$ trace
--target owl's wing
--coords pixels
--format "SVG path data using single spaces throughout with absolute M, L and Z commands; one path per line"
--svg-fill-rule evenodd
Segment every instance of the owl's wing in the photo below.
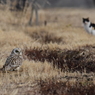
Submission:
M 15 64 L 13 63 L 14 61 L 14 57 L 10 55 L 7 59 L 4 65 L 4 67 L 10 65 Z

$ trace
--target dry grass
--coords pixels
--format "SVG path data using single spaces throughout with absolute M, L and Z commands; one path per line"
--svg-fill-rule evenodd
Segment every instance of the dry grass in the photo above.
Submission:
M 20 13 L 12 12 L 12 13 L 5 8 L 3 9 L 4 8 L 0 9 L 0 63 L 0 67 L 2 67 L 7 57 L 10 53 L 13 48 L 18 47 L 22 48 L 24 53 L 25 59 L 21 68 L 20 70 L 21 71 L 4 73 L 0 72 L 0 95 L 72 95 L 83 95 L 85 94 L 90 95 L 95 94 L 94 87 L 95 89 L 95 73 L 94 75 L 95 69 L 94 71 L 95 65 L 95 52 L 94 54 L 95 48 L 95 36 L 87 34 L 83 28 L 82 25 L 82 17 L 90 17 L 93 22 L 94 22 L 94 16 L 95 14 L 93 9 L 87 9 L 89 10 L 83 9 L 51 9 L 41 10 L 39 11 L 40 15 L 40 26 L 33 26 L 31 27 L 26 25 L 29 19 L 30 15 L 29 10 L 24 16 L 24 13 Z M 47 22 L 47 26 L 44 26 L 44 20 L 48 21 Z M 35 17 L 33 20 L 35 21 Z M 89 13 L 90 10 L 90 15 Z
M 49 62 L 53 62 L 53 66 L 56 67 L 60 68 L 63 71 L 72 71 L 72 72 L 76 71 L 85 72 L 83 71 L 90 72 L 95 72 L 95 58 L 94 60 L 95 54 L 95 47 L 93 46 L 87 46 L 74 50 L 64 50 L 58 49 L 50 50 L 49 48 L 43 49 L 39 48 L 38 50 L 38 48 L 28 49 L 25 50 L 25 54 L 29 60 L 39 61 L 44 62 L 45 60 Z
M 58 36 L 53 33 L 42 30 L 43 31 L 33 31 L 35 32 L 31 31 L 33 32 L 28 34 L 34 39 L 39 41 L 40 43 L 45 44 L 52 42 L 53 43 L 62 43 L 64 41 L 62 40 L 63 38 Z

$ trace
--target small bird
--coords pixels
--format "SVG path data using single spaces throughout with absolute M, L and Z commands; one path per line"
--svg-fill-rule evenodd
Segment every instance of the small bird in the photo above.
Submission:
M 0 70 L 5 71 L 12 71 L 16 70 L 22 65 L 23 59 L 22 50 L 20 48 L 16 48 L 14 49 L 13 49 L 10 55 L 7 59 L 4 65 L 2 66 L 4 67 Z

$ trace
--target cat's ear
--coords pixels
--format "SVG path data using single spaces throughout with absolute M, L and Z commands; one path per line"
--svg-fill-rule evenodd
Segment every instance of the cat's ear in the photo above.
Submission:
M 85 19 L 83 18 L 82 18 L 83 20 Z

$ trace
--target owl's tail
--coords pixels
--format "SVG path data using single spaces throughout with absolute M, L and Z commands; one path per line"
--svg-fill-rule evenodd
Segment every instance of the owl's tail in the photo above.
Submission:
M 0 72 L 4 72 L 5 71 L 4 68 L 0 68 Z
M 2 69 L 4 68 L 0 68 L 0 71 L 4 70 Z

